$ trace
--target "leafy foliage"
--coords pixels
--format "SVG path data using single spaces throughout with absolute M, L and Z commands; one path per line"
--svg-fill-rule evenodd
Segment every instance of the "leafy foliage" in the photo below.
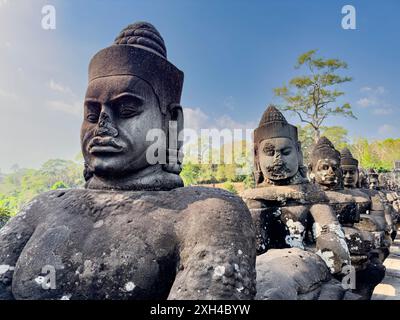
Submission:
M 359 161 L 361 166 L 365 168 L 373 168 L 381 172 L 390 171 L 393 169 L 395 160 L 400 160 L 400 139 L 385 139 L 385 140 L 369 142 L 366 138 L 358 138 L 350 147 L 354 157 L 356 157 Z
M 83 185 L 84 183 L 82 172 L 84 167 L 80 158 L 75 161 L 69 160 L 54 159 L 48 161 L 42 165 L 40 169 L 25 169 L 15 168 L 14 172 L 3 176 L 0 182 L 0 209 L 5 210 L 12 216 L 16 214 L 22 207 L 25 203 L 29 202 L 32 198 L 41 193 L 49 190 L 53 190 L 61 188 L 75 188 Z
M 334 145 L 337 150 L 341 150 L 349 145 L 348 132 L 345 128 L 338 126 L 333 126 L 327 127 L 323 126 L 320 128 L 321 132 L 321 136 L 326 136 Z M 313 136 L 314 132 L 313 128 L 309 124 L 304 126 L 298 126 L 299 141 L 301 142 L 304 159 L 304 163 L 307 164 L 314 144 L 314 140 Z
M 351 81 L 351 77 L 338 75 L 339 69 L 346 69 L 348 64 L 338 59 L 324 59 L 316 56 L 316 50 L 311 50 L 299 56 L 295 69 L 305 68 L 308 72 L 308 74 L 295 77 L 290 80 L 288 84 L 274 89 L 275 95 L 283 99 L 286 103 L 279 108 L 284 111 L 290 111 L 296 113 L 302 122 L 310 126 L 313 130 L 313 138 L 316 142 L 321 134 L 322 125 L 328 116 L 338 115 L 355 118 L 349 103 L 345 103 L 342 105 L 337 105 L 335 101 L 345 93 L 337 89 L 338 85 Z

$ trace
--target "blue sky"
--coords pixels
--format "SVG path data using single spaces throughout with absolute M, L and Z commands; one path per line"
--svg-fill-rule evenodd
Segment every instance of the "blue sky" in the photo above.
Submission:
M 79 151 L 79 130 L 82 114 L 82 103 L 87 81 L 87 65 L 92 55 L 111 43 L 120 30 L 130 23 L 140 20 L 152 22 L 164 37 L 168 52 L 168 59 L 186 73 L 182 101 L 185 108 L 186 123 L 193 128 L 213 127 L 220 128 L 254 128 L 268 104 L 281 102 L 273 95 L 273 88 L 282 85 L 299 72 L 293 68 L 299 54 L 312 49 L 318 49 L 321 56 L 339 58 L 347 62 L 350 68 L 344 73 L 355 79 L 341 87 L 347 93 L 341 102 L 350 102 L 359 120 L 333 118 L 325 124 L 345 126 L 352 138 L 360 136 L 375 139 L 400 136 L 399 122 L 400 116 L 398 81 L 400 49 L 399 35 L 400 25 L 400 2 L 395 0 L 375 1 L 259 0 L 246 1 L 242 0 L 119 0 L 115 1 L 95 0 L 0 0 L 0 109 L 3 121 L 0 130 L 3 140 L 0 158 L 0 169 L 6 173 L 15 162 L 24 167 L 37 167 L 46 160 L 52 158 L 73 158 Z M 357 30 L 345 30 L 341 28 L 342 6 L 350 4 L 356 8 Z M 46 3 L 56 7 L 56 30 L 41 29 L 41 9 Z M 297 118 L 287 115 L 292 122 L 298 123 Z

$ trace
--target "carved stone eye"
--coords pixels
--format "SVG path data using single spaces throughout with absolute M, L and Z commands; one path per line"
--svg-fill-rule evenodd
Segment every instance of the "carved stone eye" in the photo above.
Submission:
M 133 117 L 138 115 L 142 112 L 142 108 L 143 102 L 140 98 L 132 96 L 124 96 L 117 100 L 114 104 L 116 104 L 116 108 L 119 110 L 118 113 L 121 118 L 128 118 Z
M 263 150 L 266 155 L 269 156 L 274 156 L 275 152 L 273 149 L 268 148 L 264 148 L 264 150 Z
M 88 114 L 86 118 L 89 122 L 93 123 L 97 123 L 98 119 L 99 119 L 99 115 L 95 113 L 92 113 Z

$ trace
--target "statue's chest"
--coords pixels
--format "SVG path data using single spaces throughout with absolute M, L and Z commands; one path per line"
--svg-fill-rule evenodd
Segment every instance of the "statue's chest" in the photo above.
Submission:
M 13 280 L 13 291 L 15 298 L 38 299 L 127 299 L 166 298 L 175 276 L 176 264 L 176 241 L 169 224 L 161 222 L 165 219 L 148 216 L 143 216 L 137 212 L 132 214 L 117 214 L 111 215 L 106 218 L 87 216 L 56 216 L 39 225 L 20 256 L 15 269 Z
M 341 224 L 352 224 L 359 221 L 360 217 L 360 213 L 358 209 L 357 205 L 354 199 L 351 195 L 346 194 L 342 192 L 334 191 L 325 191 L 329 199 L 329 203 L 331 207 L 334 211 L 338 219 Z

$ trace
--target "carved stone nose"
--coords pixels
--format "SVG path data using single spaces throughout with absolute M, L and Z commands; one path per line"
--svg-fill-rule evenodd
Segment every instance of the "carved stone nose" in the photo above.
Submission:
M 110 116 L 106 112 L 102 112 L 99 117 L 98 126 L 96 131 L 96 135 L 101 136 L 108 136 L 117 137 L 118 135 L 118 131 L 115 127 Z

